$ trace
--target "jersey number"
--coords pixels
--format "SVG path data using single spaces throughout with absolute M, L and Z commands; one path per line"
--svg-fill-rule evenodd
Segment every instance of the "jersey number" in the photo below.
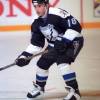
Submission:
M 68 19 L 68 26 L 71 27 L 72 25 L 76 25 L 77 23 L 76 19 L 74 18 L 70 18 L 72 19 Z

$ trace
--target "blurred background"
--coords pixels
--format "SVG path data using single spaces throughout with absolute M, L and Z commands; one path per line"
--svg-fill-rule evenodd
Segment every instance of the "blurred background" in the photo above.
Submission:
M 69 12 L 79 20 L 83 27 L 83 29 L 82 33 L 85 39 L 84 47 L 83 48 L 81 52 L 77 58 L 75 63 L 72 64 L 72 68 L 77 72 L 77 78 L 79 83 L 80 89 L 85 96 L 85 94 L 94 95 L 100 95 L 100 43 L 100 0 L 50 0 L 50 6 L 55 7 L 61 8 L 66 10 Z M 26 49 L 30 41 L 31 35 L 30 26 L 36 16 L 36 14 L 30 0 L 0 0 L 0 67 L 13 63 L 13 62 L 22 51 Z M 0 98 L 15 97 L 15 94 L 17 98 L 19 95 L 20 97 L 21 93 L 26 93 L 28 89 L 32 87 L 32 81 L 35 80 L 36 67 L 36 63 L 39 58 L 39 57 L 34 58 L 29 65 L 25 67 L 21 68 L 15 66 L 6 70 L 0 72 Z M 58 71 L 57 67 L 55 63 L 50 69 L 50 73 L 46 88 L 48 92 L 50 90 L 52 91 L 56 91 L 65 92 L 64 86 L 64 82 L 61 77 L 60 74 L 59 69 Z

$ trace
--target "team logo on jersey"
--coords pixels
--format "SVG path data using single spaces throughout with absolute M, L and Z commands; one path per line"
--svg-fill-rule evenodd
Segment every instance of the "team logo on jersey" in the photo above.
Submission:
M 55 41 L 58 35 L 58 34 L 57 30 L 54 29 L 54 25 L 48 24 L 48 25 L 44 27 L 40 26 L 40 29 L 43 34 L 47 39 L 51 41 Z

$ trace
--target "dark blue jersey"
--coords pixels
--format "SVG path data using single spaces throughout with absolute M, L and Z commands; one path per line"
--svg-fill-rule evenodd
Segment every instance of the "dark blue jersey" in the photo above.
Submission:
M 68 29 L 75 31 L 73 32 L 77 32 L 73 35 L 71 36 L 74 37 L 74 38 L 78 36 L 79 35 L 74 35 L 77 33 L 79 33 L 80 34 L 82 29 L 78 21 L 71 15 L 66 11 L 61 9 L 55 8 L 49 8 L 48 12 L 46 17 L 43 18 L 39 17 L 36 19 L 35 20 L 32 24 L 31 26 L 31 30 L 32 34 L 31 43 L 36 46 L 43 47 L 45 43 L 45 38 L 47 39 L 48 43 L 54 44 L 54 43 L 58 36 L 63 37 L 64 35 L 67 31 L 67 30 L 70 30 Z M 65 37 L 70 40 L 69 36 Z M 68 31 L 70 35 L 71 34 L 73 33 L 71 32 L 70 34 L 70 31 Z

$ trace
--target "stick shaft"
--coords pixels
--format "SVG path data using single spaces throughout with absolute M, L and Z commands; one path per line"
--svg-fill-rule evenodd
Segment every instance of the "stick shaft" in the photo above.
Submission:
M 0 67 L 0 71 L 4 70 L 13 66 L 17 64 L 15 62 L 11 64 L 3 67 L 1 69 Z
M 15 64 L 16 66 L 16 62 L 15 62 L 11 64 L 0 68 L 0 71 L 7 69 L 14 66 Z M 47 52 L 47 50 L 44 51 L 32 56 L 33 57 L 26 58 L 29 60 L 33 58 L 38 56 Z

